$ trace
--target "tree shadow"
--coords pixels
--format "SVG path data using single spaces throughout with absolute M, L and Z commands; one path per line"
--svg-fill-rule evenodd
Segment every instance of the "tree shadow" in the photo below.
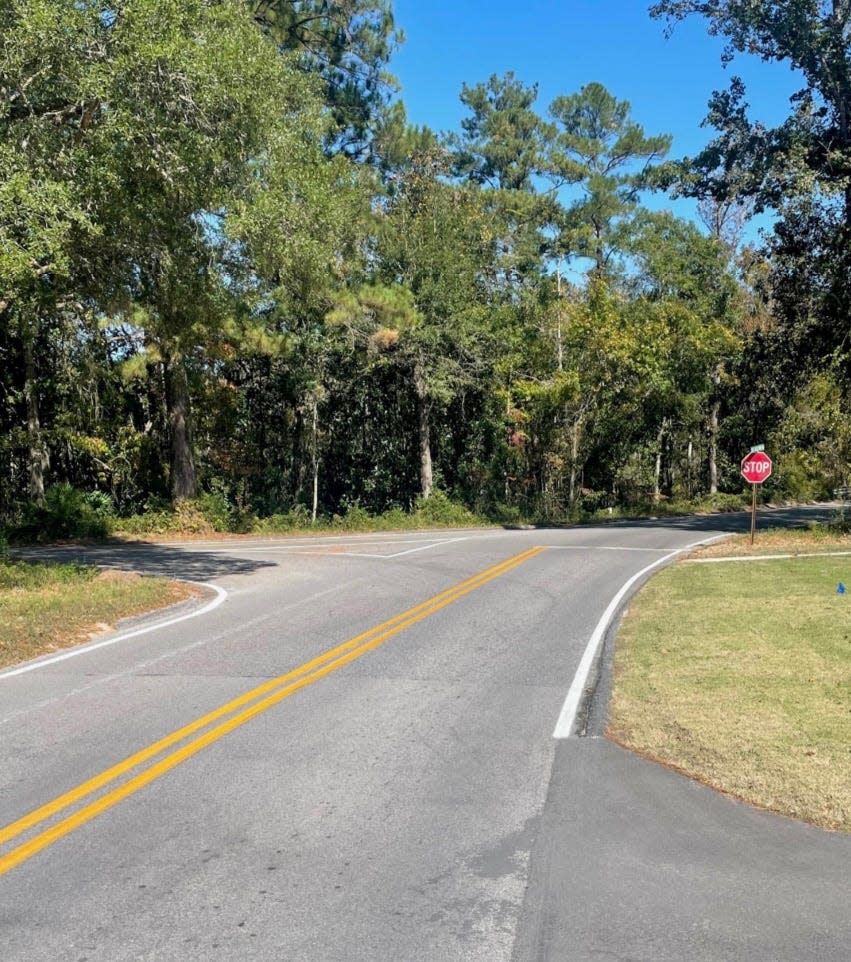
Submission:
M 649 529 L 659 528 L 709 533 L 747 533 L 751 528 L 751 511 L 741 511 L 699 515 L 665 516 L 637 519 L 620 519 L 574 525 L 550 524 L 533 525 L 535 529 L 544 530 L 569 528 L 602 530 L 630 528 Z M 836 506 L 820 504 L 791 507 L 760 507 L 757 514 L 757 529 L 762 530 L 769 528 L 797 528 L 804 527 L 813 522 L 825 522 L 836 512 Z
M 34 547 L 18 547 L 9 551 L 14 559 L 55 564 L 72 563 L 139 572 L 140 574 L 194 581 L 212 581 L 225 576 L 250 575 L 261 569 L 276 567 L 276 563 L 268 560 L 242 558 L 185 546 L 140 542 L 111 542 L 101 544 Z

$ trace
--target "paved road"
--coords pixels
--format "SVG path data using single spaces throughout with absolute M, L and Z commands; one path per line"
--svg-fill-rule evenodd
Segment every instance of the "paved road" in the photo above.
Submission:
M 212 611 L 18 674 L 0 675 L 0 827 L 0 957 L 5 962 L 80 962 L 254 960 L 305 962 L 428 962 L 440 960 L 847 960 L 851 955 L 851 840 L 750 809 L 628 754 L 600 737 L 606 685 L 589 713 L 587 737 L 551 737 L 587 643 L 613 595 L 632 575 L 675 549 L 747 524 L 744 516 L 557 530 L 424 533 L 327 539 L 87 549 L 89 560 L 214 582 L 228 597 Z M 774 521 L 796 521 L 807 514 L 777 512 Z

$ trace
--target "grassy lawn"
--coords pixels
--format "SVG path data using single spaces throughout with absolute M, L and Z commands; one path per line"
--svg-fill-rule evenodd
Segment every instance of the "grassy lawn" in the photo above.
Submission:
M 196 592 L 192 586 L 163 580 L 115 572 L 100 572 L 95 568 L 72 565 L 46 565 L 0 561 L 0 669 L 40 655 L 87 641 L 109 628 L 119 619 L 159 608 L 192 596 Z
M 851 556 L 710 564 L 681 561 L 654 578 L 631 603 L 618 636 L 609 732 L 612 739 L 744 800 L 827 828 L 851 831 Z M 849 586 L 849 594 L 836 594 L 839 581 Z M 772 547 L 789 551 L 778 536 Z M 766 553 L 758 540 L 753 553 Z

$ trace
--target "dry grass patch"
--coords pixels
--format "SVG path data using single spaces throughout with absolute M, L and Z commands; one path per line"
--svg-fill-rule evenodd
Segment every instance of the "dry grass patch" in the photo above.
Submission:
M 780 554 L 825 553 L 836 551 L 851 551 L 851 534 L 833 531 L 827 526 L 819 525 L 808 528 L 790 529 L 774 529 L 758 530 L 755 539 L 755 543 L 751 547 L 749 534 L 736 536 L 701 548 L 694 552 L 693 557 L 699 558 Z
M 851 558 L 804 558 L 786 560 L 710 565 L 679 563 L 654 578 L 632 602 L 618 637 L 609 733 L 613 739 L 733 795 L 775 811 L 805 819 L 823 827 L 851 831 L 851 594 L 837 595 L 837 582 L 851 583 Z
M 197 593 L 193 586 L 130 574 L 73 565 L 52 565 L 0 562 L 0 669 L 38 656 L 87 641 L 108 630 L 120 619 L 144 613 L 181 601 Z

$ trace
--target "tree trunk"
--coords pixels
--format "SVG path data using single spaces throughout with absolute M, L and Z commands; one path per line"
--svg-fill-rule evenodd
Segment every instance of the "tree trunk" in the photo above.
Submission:
M 716 397 L 713 401 L 710 411 L 709 424 L 708 452 L 709 466 L 709 493 L 713 495 L 718 493 L 718 467 L 717 463 L 720 405 L 720 400 L 717 395 L 721 377 L 721 371 L 720 367 L 713 372 L 712 379 L 715 389 Z
M 558 371 L 562 372 L 564 368 L 563 334 L 562 329 L 562 296 L 561 283 L 560 262 L 557 271 L 557 308 L 556 312 L 557 324 L 557 363 Z
M 654 476 L 653 499 L 653 503 L 659 503 L 661 496 L 661 476 L 665 437 L 667 430 L 667 418 L 663 418 L 660 428 L 657 434 L 657 447 Z
M 605 253 L 603 239 L 603 230 L 599 225 L 595 225 L 594 229 L 595 237 L 595 268 L 597 277 L 603 277 L 605 266 Z
M 581 416 L 576 419 L 571 429 L 571 459 L 569 481 L 568 502 L 569 512 L 573 512 L 577 499 L 577 482 L 579 474 L 579 450 L 581 438 L 582 426 L 582 418 Z
M 430 498 L 433 487 L 433 469 L 430 445 L 429 418 L 429 405 L 424 374 L 421 364 L 418 360 L 414 367 L 414 385 L 416 394 L 418 423 L 418 440 L 420 459 L 420 474 L 421 494 L 424 499 Z
M 305 440 L 305 429 L 302 405 L 295 406 L 295 421 L 293 433 L 292 451 L 293 455 L 293 470 L 291 484 L 293 504 L 298 504 L 302 502 L 306 469 L 306 460 L 307 454 Z
M 690 501 L 693 496 L 693 472 L 694 448 L 692 439 L 690 438 L 688 442 L 687 453 L 687 497 Z
M 33 337 L 31 331 L 25 331 L 24 337 L 25 384 L 24 391 L 27 416 L 28 454 L 29 475 L 28 484 L 28 497 L 39 503 L 44 503 L 44 473 L 49 466 L 49 456 L 42 439 L 39 412 L 35 361 L 33 349 Z
M 171 460 L 171 488 L 173 502 L 195 498 L 197 483 L 193 447 L 191 408 L 187 373 L 183 356 L 164 352 L 165 383 L 170 432 Z
M 316 524 L 318 512 L 318 495 L 319 473 L 318 442 L 318 403 L 314 396 L 312 402 L 312 513 L 311 518 L 312 524 Z

